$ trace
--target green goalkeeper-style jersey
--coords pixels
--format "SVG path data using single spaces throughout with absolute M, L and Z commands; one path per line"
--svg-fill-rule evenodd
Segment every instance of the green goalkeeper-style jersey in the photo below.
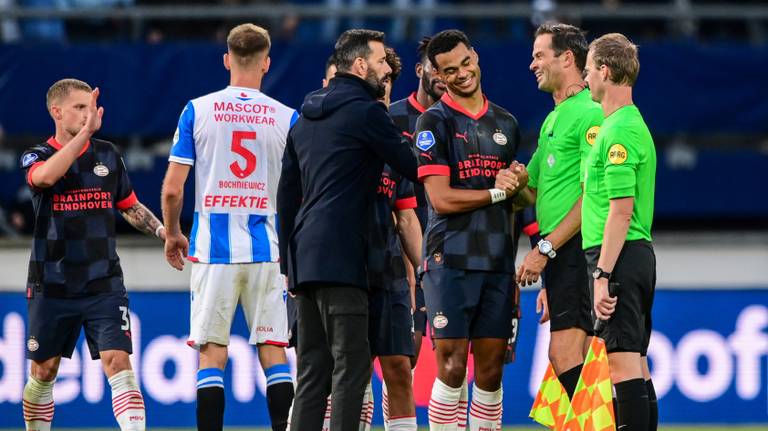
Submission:
M 605 118 L 596 141 L 588 156 L 585 166 L 586 170 L 582 208 L 582 233 L 584 250 L 602 244 L 610 199 L 634 197 L 634 207 L 626 240 L 651 239 L 651 228 L 653 216 L 656 168 L 656 153 L 652 136 L 639 111 L 635 105 L 626 105 Z
M 593 101 L 587 88 L 562 101 L 546 118 L 541 128 L 537 148 L 528 166 L 529 176 L 528 186 L 537 190 L 536 205 L 536 213 L 540 232 L 544 235 L 551 233 L 562 221 L 582 194 L 581 184 L 583 180 L 585 160 L 597 138 L 603 118 L 603 113 L 600 105 Z

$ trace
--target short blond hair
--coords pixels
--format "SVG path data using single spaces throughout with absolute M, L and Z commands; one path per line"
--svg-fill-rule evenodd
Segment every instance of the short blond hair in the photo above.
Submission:
M 269 32 L 265 29 L 252 23 L 246 23 L 234 27 L 229 33 L 227 39 L 228 52 L 232 55 L 240 66 L 248 66 L 254 59 L 259 58 L 264 54 L 268 53 L 271 46 L 271 42 Z
M 602 36 L 591 43 L 589 48 L 592 52 L 594 64 L 599 67 L 606 65 L 611 70 L 610 78 L 615 84 L 632 86 L 635 84 L 640 68 L 637 46 L 621 33 L 611 33 Z
M 50 110 L 53 104 L 68 96 L 72 90 L 81 90 L 89 93 L 93 91 L 90 85 L 83 81 L 72 78 L 65 78 L 67 79 L 62 79 L 54 83 L 49 89 L 46 96 L 46 105 L 48 110 Z

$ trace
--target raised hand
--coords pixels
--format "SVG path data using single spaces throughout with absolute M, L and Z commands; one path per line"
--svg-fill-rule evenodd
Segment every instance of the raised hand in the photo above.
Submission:
M 98 87 L 91 92 L 91 97 L 87 112 L 85 127 L 88 132 L 92 134 L 99 130 L 102 124 L 102 119 L 104 111 L 104 107 L 98 107 L 97 102 L 100 92 Z

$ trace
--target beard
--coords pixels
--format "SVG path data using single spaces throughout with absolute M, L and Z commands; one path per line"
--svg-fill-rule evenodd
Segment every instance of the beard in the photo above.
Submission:
M 78 126 L 74 127 L 67 127 L 66 126 L 65 131 L 73 137 L 77 135 L 82 129 L 85 126 Z
M 421 78 L 421 82 L 420 84 L 429 97 L 435 101 L 439 101 L 445 91 L 437 88 L 438 79 L 430 79 L 427 73 L 423 73 Z
M 378 100 L 384 97 L 386 93 L 386 87 L 384 81 L 384 77 L 380 79 L 378 77 L 373 69 L 369 67 L 365 80 L 367 82 L 374 88 L 376 92 L 375 95 Z

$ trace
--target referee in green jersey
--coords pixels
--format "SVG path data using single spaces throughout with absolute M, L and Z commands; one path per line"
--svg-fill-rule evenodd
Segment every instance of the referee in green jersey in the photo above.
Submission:
M 584 33 L 572 25 L 547 23 L 540 26 L 535 33 L 530 70 L 534 73 L 539 89 L 552 94 L 556 107 L 545 119 L 540 132 L 537 148 L 528 166 L 529 176 L 528 186 L 536 197 L 536 210 L 538 225 L 543 238 L 527 255 L 518 270 L 517 281 L 524 285 L 534 284 L 542 274 L 543 286 L 537 298 L 537 311 L 543 311 L 541 322 L 550 321 L 549 359 L 569 397 L 573 396 L 583 364 L 587 336 L 592 330 L 592 300 L 589 288 L 589 280 L 580 232 L 582 196 L 583 164 L 598 134 L 604 115 L 599 104 L 593 101 L 583 79 L 588 46 Z
M 617 429 L 624 431 L 656 430 L 658 413 L 656 399 L 647 363 L 647 352 L 651 331 L 651 312 L 655 290 L 656 264 L 650 234 L 653 215 L 656 166 L 656 151 L 650 132 L 632 99 L 632 89 L 639 71 L 637 47 L 621 34 L 613 33 L 602 36 L 591 43 L 586 63 L 586 78 L 594 100 L 601 104 L 605 117 L 596 141 L 586 160 L 582 220 L 583 246 L 592 277 L 596 318 L 607 321 L 602 335 L 606 342 L 611 378 L 615 388 L 617 407 Z

